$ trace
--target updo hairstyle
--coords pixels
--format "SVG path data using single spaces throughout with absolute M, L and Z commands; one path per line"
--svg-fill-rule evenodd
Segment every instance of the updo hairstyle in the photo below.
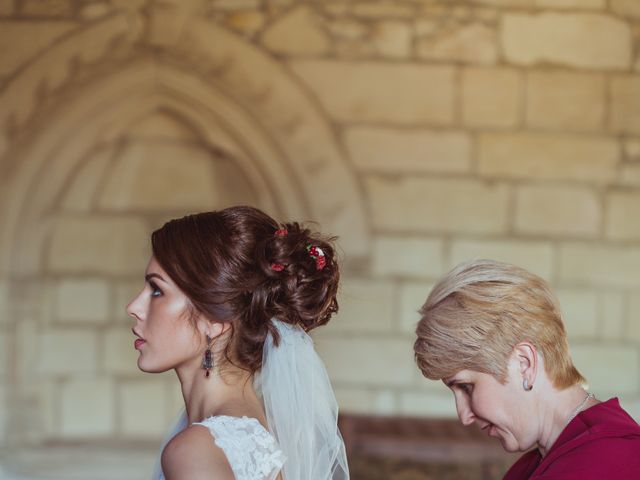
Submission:
M 339 270 L 333 245 L 334 238 L 323 237 L 298 222 L 280 224 L 258 209 L 246 206 L 237 206 L 218 211 L 194 214 L 169 221 L 153 233 L 151 238 L 153 255 L 165 271 L 190 300 L 191 320 L 199 312 L 212 321 L 230 323 L 228 342 L 224 350 L 224 358 L 229 362 L 253 374 L 261 368 L 263 345 L 269 332 L 273 333 L 275 344 L 280 340 L 270 319 L 274 317 L 284 322 L 302 327 L 307 332 L 326 323 L 339 308 L 336 297 L 339 280 Z M 317 263 L 308 250 L 313 246 L 320 248 L 324 256 L 324 267 Z

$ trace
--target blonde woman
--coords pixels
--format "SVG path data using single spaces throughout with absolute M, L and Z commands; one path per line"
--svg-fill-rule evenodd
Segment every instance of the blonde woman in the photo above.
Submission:
M 414 350 L 418 366 L 426 378 L 443 381 L 453 392 L 459 420 L 465 427 L 474 424 L 499 441 L 507 452 L 526 452 L 503 477 L 507 480 L 534 479 L 640 479 L 640 427 L 621 407 L 616 397 L 602 402 L 584 388 L 585 380 L 572 362 L 558 302 L 544 280 L 516 266 L 489 260 L 460 264 L 437 283 L 420 311 L 422 316 L 417 326 Z

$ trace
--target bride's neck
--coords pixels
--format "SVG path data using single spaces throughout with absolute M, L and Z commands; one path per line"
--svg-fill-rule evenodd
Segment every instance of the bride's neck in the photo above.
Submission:
M 206 377 L 204 369 L 198 368 L 176 368 L 176 372 L 181 384 L 181 388 L 189 423 L 198 422 L 210 416 L 224 414 L 226 406 L 231 403 L 236 404 L 250 400 L 255 396 L 250 376 L 247 372 L 229 365 L 222 373 L 216 368 L 210 371 L 210 376 Z

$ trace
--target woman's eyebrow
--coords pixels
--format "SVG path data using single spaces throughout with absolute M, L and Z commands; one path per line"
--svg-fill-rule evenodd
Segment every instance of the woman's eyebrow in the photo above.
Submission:
M 160 275 L 156 273 L 150 273 L 146 275 L 145 274 L 145 279 L 148 283 L 152 278 L 156 278 L 165 283 L 167 283 L 165 279 Z

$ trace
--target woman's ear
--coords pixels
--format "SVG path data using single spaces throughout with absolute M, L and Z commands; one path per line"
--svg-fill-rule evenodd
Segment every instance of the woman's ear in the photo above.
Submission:
M 530 390 L 533 386 L 536 380 L 538 364 L 538 353 L 536 347 L 529 342 L 519 342 L 514 348 L 513 354 L 517 363 L 518 369 L 523 381 L 526 390 Z
M 204 339 L 207 335 L 208 336 L 213 339 L 215 339 L 220 336 L 224 333 L 231 327 L 230 323 L 217 322 L 213 322 L 206 318 L 202 315 L 199 315 L 196 322 L 197 328 L 199 332 Z

